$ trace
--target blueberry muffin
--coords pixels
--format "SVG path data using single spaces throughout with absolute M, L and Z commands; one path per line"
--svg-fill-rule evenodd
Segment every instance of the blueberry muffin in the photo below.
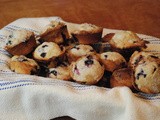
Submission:
M 145 93 L 149 93 L 153 94 L 160 93 L 160 63 L 156 61 L 149 60 L 145 60 L 143 63 L 139 64 L 135 67 L 134 75 L 135 79 L 134 84 L 135 88 L 136 88 L 141 91 Z
M 67 28 L 67 24 L 66 26 L 63 22 L 55 21 L 51 21 L 51 23 L 45 27 L 40 36 L 39 42 L 40 40 L 41 44 L 43 42 L 54 42 L 58 44 L 62 43 L 69 38 L 69 34 Z
M 40 62 L 48 62 L 53 60 L 57 57 L 61 56 L 64 52 L 65 51 L 63 48 L 63 50 L 59 47 L 60 46 L 53 42 L 45 42 L 43 43 L 37 47 L 33 53 L 33 55 L 34 59 L 35 59 Z
M 88 84 L 96 84 L 102 77 L 104 73 L 104 66 L 99 63 L 99 61 L 98 61 L 91 56 L 89 55 L 90 56 L 85 56 L 81 58 L 79 58 L 76 62 L 72 62 L 72 64 L 70 66 L 70 74 L 73 80 L 74 80 L 79 83 Z
M 114 34 L 111 34 L 109 37 L 105 37 L 103 38 L 104 41 L 108 41 L 110 45 L 112 50 L 120 53 L 128 60 L 132 53 L 137 50 L 138 51 L 142 50 L 141 49 L 146 47 L 146 44 L 147 42 L 139 38 L 134 32 L 128 31 L 121 31 Z M 108 40 L 104 40 L 105 38 Z M 108 39 L 106 38 L 110 38 Z
M 30 31 L 26 30 L 15 30 L 17 31 L 13 31 L 11 35 L 8 36 L 8 39 L 7 39 L 5 48 L 10 54 L 15 55 L 26 55 L 30 53 L 36 46 L 36 42 L 34 33 Z
M 110 79 L 110 85 L 112 88 L 115 87 L 122 86 L 126 86 L 132 89 L 135 88 L 133 86 L 134 78 L 132 70 L 128 68 L 123 68 L 121 69 L 115 70 L 112 75 Z
M 50 68 L 49 71 L 48 75 L 50 78 L 64 80 L 70 80 L 71 78 L 69 71 L 69 68 L 65 66 L 59 66 L 55 68 Z
M 67 50 L 67 56 L 70 63 L 73 61 L 75 61 L 79 58 L 83 56 L 88 55 L 95 54 L 95 52 L 93 48 L 91 46 L 87 45 L 79 44 L 80 45 L 75 45 L 75 46 Z
M 39 66 L 36 61 L 35 61 L 32 59 L 30 59 L 22 55 L 18 56 L 16 55 L 12 57 L 10 63 L 10 69 L 15 72 L 17 73 L 26 74 L 36 74 L 39 68 Z
M 77 41 L 81 44 L 91 44 L 96 43 L 101 41 L 102 33 L 103 28 L 97 26 L 92 24 L 84 23 L 82 24 L 80 24 L 77 28 L 76 30 L 71 33 L 76 40 L 77 38 Z
M 116 52 L 105 52 L 103 53 L 102 53 L 98 56 L 100 56 L 100 61 L 104 64 L 105 68 L 105 70 L 110 71 L 108 72 L 113 72 L 114 70 L 119 69 L 127 66 L 125 65 L 127 64 L 126 61 L 122 55 Z
M 152 61 L 156 60 L 157 62 L 160 61 L 160 56 L 157 55 L 159 54 L 152 53 L 141 51 L 142 52 L 135 51 L 130 58 L 129 63 L 128 61 L 128 66 L 132 69 L 134 70 L 137 65 L 142 63 L 146 60 L 152 60 Z

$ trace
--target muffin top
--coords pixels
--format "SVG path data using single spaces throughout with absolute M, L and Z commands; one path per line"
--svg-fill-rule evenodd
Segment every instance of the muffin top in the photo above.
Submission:
M 82 56 L 92 54 L 94 53 L 94 49 L 89 45 L 85 45 L 81 44 L 80 45 L 76 45 L 67 51 L 69 55 L 70 54 L 73 56 L 81 57 Z
M 76 34 L 82 34 L 93 33 L 102 32 L 103 29 L 102 28 L 92 24 L 86 23 L 85 23 L 78 25 L 77 28 L 73 33 Z
M 115 62 L 120 63 L 125 62 L 126 64 L 126 61 L 122 55 L 120 53 L 116 52 L 105 52 L 100 54 L 100 59 L 108 60 L 113 61 L 117 61 Z
M 135 68 L 137 65 L 142 63 L 146 60 L 157 61 L 159 64 L 160 62 L 160 56 L 158 56 L 158 54 L 151 53 L 142 51 L 141 52 L 135 51 L 130 58 L 130 59 L 128 64 L 130 68 L 135 69 Z
M 160 91 L 160 64 L 159 64 L 155 61 L 145 60 L 147 61 L 142 62 L 144 63 L 139 64 L 136 66 L 134 75 L 135 79 L 135 84 L 138 89 L 143 92 L 148 93 L 159 93 Z
M 100 59 L 101 61 L 104 65 L 106 70 L 112 72 L 117 69 L 119 69 L 125 67 L 127 63 L 126 62 L 125 58 L 120 54 L 117 52 L 105 52 L 100 54 Z
M 27 42 L 25 41 L 29 40 L 30 37 L 34 35 L 34 33 L 30 31 L 26 30 L 15 30 L 17 31 L 13 31 L 12 34 L 9 35 L 6 42 L 6 46 L 7 48 L 11 48 L 23 42 Z
M 19 55 L 16 55 L 12 57 L 11 60 L 13 62 L 22 62 L 26 64 L 29 64 L 31 66 L 38 66 L 37 62 L 34 60 L 26 57 L 22 55 L 18 56 Z
M 33 55 L 35 59 L 44 61 L 52 59 L 52 58 L 60 56 L 63 52 L 61 49 L 56 43 L 52 42 L 45 42 L 43 43 L 36 48 Z
M 76 81 L 81 83 L 88 84 L 94 84 L 98 82 L 100 80 L 104 73 L 104 66 L 103 66 L 95 59 L 91 56 L 85 56 L 81 58 L 71 64 L 71 70 L 70 70 L 72 78 Z
M 111 45 L 111 46 L 115 46 L 115 47 L 120 49 L 124 49 L 132 47 L 144 47 L 145 45 L 145 41 L 144 41 L 141 39 L 134 33 L 130 31 L 121 31 L 116 33 L 115 33 L 109 42 Z
M 62 66 L 64 67 L 60 66 L 55 68 L 50 68 L 49 71 L 49 77 L 51 78 L 58 79 L 67 80 L 71 79 L 69 72 L 69 71 L 68 67 L 66 67 Z

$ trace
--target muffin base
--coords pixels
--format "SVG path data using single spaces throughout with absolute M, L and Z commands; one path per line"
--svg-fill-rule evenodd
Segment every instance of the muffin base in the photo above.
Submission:
M 97 43 L 101 41 L 102 31 L 101 32 L 95 33 L 90 33 L 80 34 L 76 34 L 72 33 L 72 34 L 74 37 L 75 38 L 76 38 L 79 43 L 82 44 L 92 44 Z

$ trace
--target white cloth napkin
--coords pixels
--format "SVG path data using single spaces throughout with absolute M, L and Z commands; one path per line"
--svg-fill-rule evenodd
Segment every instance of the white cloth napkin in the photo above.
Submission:
M 49 78 L 45 78 L 36 76 L 25 75 L 13 73 L 9 68 L 8 65 L 10 59 L 10 55 L 3 49 L 7 35 L 12 31 L 16 29 L 25 29 L 33 31 L 38 35 L 42 28 L 46 25 L 52 20 L 62 20 L 58 17 L 48 17 L 46 18 L 25 18 L 19 19 L 11 23 L 0 30 L 0 120 L 47 120 L 61 116 L 69 116 L 74 118 L 78 120 L 160 120 L 160 94 L 150 94 L 138 93 L 136 94 L 132 93 L 130 89 L 126 87 L 119 87 L 112 89 L 94 86 L 81 85 L 76 83 L 59 80 L 54 80 Z M 147 51 L 158 52 L 160 51 L 160 39 L 144 35 L 140 35 L 140 37 L 151 42 Z M 75 25 L 71 23 L 67 23 L 70 30 L 74 29 Z M 116 32 L 116 30 L 105 29 L 103 34 L 111 32 Z

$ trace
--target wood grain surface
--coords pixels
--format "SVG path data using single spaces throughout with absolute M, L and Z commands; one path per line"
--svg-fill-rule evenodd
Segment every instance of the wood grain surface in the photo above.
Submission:
M 58 16 L 62 17 L 64 20 L 77 23 L 81 23 L 86 22 L 98 25 L 106 28 L 117 29 L 130 30 L 135 32 L 149 35 L 153 36 L 158 37 L 160 38 L 160 0 L 0 0 L 0 28 L 17 19 L 24 17 L 39 17 Z M 70 120 L 70 118 L 59 118 L 62 120 Z
M 13 21 L 19 18 L 26 17 L 36 17 L 59 16 L 63 18 L 64 20 L 77 23 L 81 23 L 86 22 L 98 25 L 106 28 L 117 29 L 130 30 L 135 32 L 140 33 L 151 35 L 160 38 L 160 0 L 0 0 L 0 28 L 4 27 L 4 26 Z

